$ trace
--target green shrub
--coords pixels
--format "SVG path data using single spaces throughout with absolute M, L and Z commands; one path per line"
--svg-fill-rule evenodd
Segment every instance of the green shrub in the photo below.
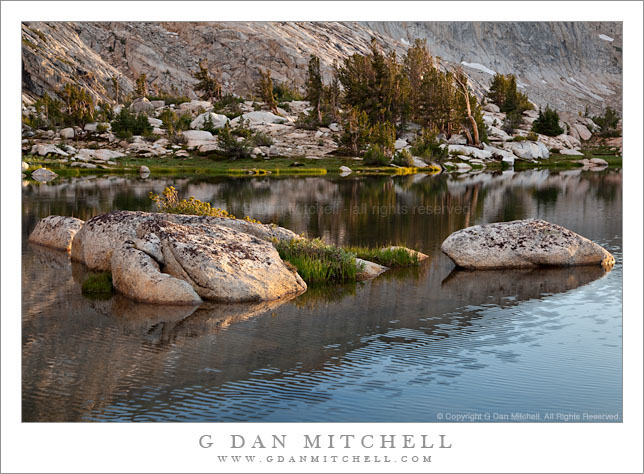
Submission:
M 275 246 L 281 258 L 295 267 L 300 275 L 308 284 L 332 282 L 340 282 L 355 281 L 358 273 L 361 269 L 357 263 L 354 254 L 341 248 L 326 244 L 321 240 L 294 239 L 290 241 L 283 240 L 275 242 Z
M 112 275 L 108 272 L 103 273 L 90 273 L 85 281 L 82 283 L 81 290 L 83 294 L 108 294 L 113 292 Z
M 190 125 L 193 119 L 190 113 L 186 112 L 183 114 L 176 120 L 175 125 L 175 131 L 178 132 L 186 130 L 190 130 Z
M 407 167 L 414 167 L 414 162 L 413 157 L 409 150 L 405 149 L 398 151 L 394 154 L 392 163 L 398 166 Z
M 104 133 L 108 131 L 109 129 L 108 125 L 104 123 L 99 123 L 97 126 L 97 132 L 102 133 Z
M 379 145 L 371 145 L 364 155 L 363 160 L 365 165 L 385 166 L 390 163 L 390 159 L 384 153 Z
M 522 121 L 522 113 L 518 111 L 511 111 L 506 114 L 506 117 L 503 122 L 502 129 L 504 131 L 508 134 L 513 134 L 515 129 L 516 129 L 521 125 Z
M 289 85 L 285 83 L 279 83 L 275 82 L 273 85 L 273 95 L 277 101 L 282 103 L 292 101 L 297 101 L 304 100 L 303 96 L 297 88 L 293 85 Z M 288 110 L 283 107 L 285 111 Z M 282 105 L 280 103 L 280 108 Z
M 112 123 L 112 131 L 120 138 L 128 138 L 134 135 L 143 135 L 152 132 L 153 128 L 150 124 L 146 115 L 142 114 L 135 115 L 130 112 L 127 108 L 123 107 L 117 117 Z
M 514 142 L 520 142 L 528 140 L 526 136 L 518 135 L 511 140 Z
M 532 131 L 541 134 L 549 136 L 556 136 L 561 134 L 565 131 L 559 126 L 559 116 L 556 111 L 547 106 L 545 110 L 540 110 L 538 118 L 532 123 Z
M 417 136 L 411 147 L 411 153 L 416 156 L 419 156 L 426 159 L 440 161 L 446 159 L 448 156 L 448 147 L 440 144 L 436 138 L 436 133 L 432 133 L 429 129 L 424 129 Z
M 610 107 L 607 107 L 602 115 L 592 117 L 592 121 L 600 127 L 599 135 L 603 137 L 616 137 L 621 136 L 621 130 L 617 129 L 620 117 L 616 111 Z
M 526 138 L 527 140 L 532 141 L 538 141 L 538 134 L 532 131 L 531 131 L 527 134 Z
M 224 127 L 219 129 L 218 138 L 219 147 L 223 154 L 232 159 L 244 158 L 248 158 L 252 149 L 252 138 L 242 138 L 242 140 L 238 140 L 231 129 L 228 123 Z
M 267 134 L 261 131 L 256 131 L 252 137 L 253 144 L 256 146 L 269 146 L 273 144 L 274 142 L 272 138 Z

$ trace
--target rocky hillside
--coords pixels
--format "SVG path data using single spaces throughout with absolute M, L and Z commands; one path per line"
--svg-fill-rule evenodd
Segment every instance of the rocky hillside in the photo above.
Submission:
M 622 107 L 622 38 L 621 23 L 481 23 L 451 22 L 332 22 L 172 23 L 118 22 L 27 22 L 22 26 L 23 86 L 25 97 L 53 93 L 61 84 L 72 80 L 81 83 L 98 98 L 112 100 L 115 94 L 109 78 L 118 77 L 120 90 L 126 94 L 134 88 L 133 80 L 145 71 L 153 89 L 178 92 L 193 96 L 191 71 L 195 70 L 200 59 L 204 58 L 220 70 L 225 90 L 241 94 L 249 93 L 261 67 L 271 70 L 274 80 L 302 85 L 310 53 L 319 56 L 324 70 L 328 76 L 334 62 L 356 52 L 366 51 L 373 36 L 386 49 L 403 53 L 414 38 L 426 38 L 433 54 L 452 64 L 462 64 L 478 94 L 483 93 L 494 72 L 517 74 L 520 85 L 538 105 L 548 103 L 563 112 L 575 113 L 589 105 L 590 111 L 597 111 L 605 106 Z

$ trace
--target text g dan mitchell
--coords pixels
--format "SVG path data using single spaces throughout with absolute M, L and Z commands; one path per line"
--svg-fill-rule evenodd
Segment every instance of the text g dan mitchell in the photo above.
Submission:
M 201 448 L 252 449 L 281 449 L 294 448 L 317 449 L 350 449 L 354 448 L 377 449 L 452 449 L 452 444 L 444 434 L 434 435 L 402 435 L 368 434 L 361 435 L 347 434 L 304 435 L 295 437 L 287 435 L 247 435 L 235 434 L 219 437 L 209 434 L 204 434 L 199 437 L 198 443 Z

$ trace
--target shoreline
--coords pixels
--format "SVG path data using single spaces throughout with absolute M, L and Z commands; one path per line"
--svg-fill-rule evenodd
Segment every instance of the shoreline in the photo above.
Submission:
M 201 175 L 224 176 L 289 176 L 358 175 L 362 176 L 379 175 L 397 175 L 454 173 L 459 174 L 459 168 L 441 165 L 432 165 L 425 167 L 368 166 L 353 158 L 346 157 L 312 158 L 298 158 L 277 157 L 269 160 L 261 159 L 241 159 L 237 160 L 217 159 L 195 155 L 183 158 L 144 158 L 128 157 L 117 159 L 116 166 L 99 165 L 95 168 L 73 167 L 61 160 L 44 158 L 36 155 L 23 155 L 23 160 L 30 167 L 22 172 L 28 175 L 39 168 L 47 168 L 64 177 L 98 174 L 140 175 L 139 166 L 147 166 L 153 175 Z M 579 161 L 583 157 L 552 154 L 548 159 L 536 160 L 516 160 L 513 168 L 504 166 L 502 162 L 487 162 L 484 166 L 452 159 L 451 161 L 469 164 L 471 168 L 465 172 L 480 171 L 499 171 L 509 169 L 517 171 L 532 169 L 583 169 L 583 164 Z M 588 157 L 604 159 L 609 164 L 603 169 L 622 167 L 622 156 L 590 152 Z M 342 173 L 340 167 L 349 167 L 352 173 Z

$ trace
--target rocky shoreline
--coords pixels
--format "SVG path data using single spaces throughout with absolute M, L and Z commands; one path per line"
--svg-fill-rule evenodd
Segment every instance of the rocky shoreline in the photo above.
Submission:
M 82 128 L 77 126 L 56 130 L 33 130 L 24 124 L 22 145 L 23 157 L 23 172 L 31 173 L 32 179 L 45 182 L 56 177 L 48 173 L 32 174 L 41 161 L 63 169 L 74 169 L 104 171 L 123 169 L 123 159 L 128 159 L 129 167 L 138 171 L 137 160 L 148 170 L 163 158 L 165 166 L 179 165 L 196 157 L 210 158 L 219 161 L 223 158 L 221 144 L 217 135 L 202 129 L 206 121 L 215 131 L 226 126 L 234 127 L 244 124 L 252 130 L 265 135 L 272 144 L 253 147 L 250 153 L 253 168 L 270 167 L 272 160 L 287 159 L 292 167 L 303 166 L 299 161 L 304 160 L 326 170 L 325 160 L 337 157 L 337 139 L 342 132 L 342 126 L 337 123 L 311 130 L 297 127 L 297 115 L 311 111 L 307 101 L 292 101 L 283 105 L 289 109 L 278 108 L 278 115 L 264 110 L 255 110 L 260 104 L 248 100 L 239 104 L 241 115 L 232 119 L 222 114 L 214 113 L 212 102 L 200 100 L 167 105 L 161 100 L 153 101 L 143 98 L 134 100 L 128 109 L 133 113 L 145 113 L 153 129 L 149 136 L 136 136 L 122 140 L 112 133 L 110 123 L 88 123 Z M 538 113 L 531 109 L 524 112 L 520 126 L 510 135 L 500 128 L 506 116 L 496 105 L 489 103 L 483 107 L 483 119 L 488 129 L 489 144 L 485 143 L 480 147 L 468 146 L 464 135 L 438 136 L 442 148 L 446 148 L 449 158 L 437 163 L 413 155 L 413 172 L 440 171 L 461 173 L 476 169 L 511 167 L 517 164 L 538 164 L 550 158 L 553 153 L 588 169 L 602 169 L 608 163 L 600 158 L 586 159 L 582 151 L 598 128 L 589 117 L 572 117 L 559 122 L 565 133 L 555 137 L 530 133 L 530 129 Z M 171 137 L 159 117 L 167 111 L 191 115 L 190 129 Z M 418 130 L 417 126 L 410 124 L 406 133 L 396 140 L 395 150 L 409 150 Z M 360 157 L 346 157 L 342 165 L 334 165 L 334 170 L 346 175 L 356 168 L 365 167 Z M 603 141 L 603 146 L 621 154 L 621 137 Z M 23 114 L 35 114 L 33 106 L 25 105 Z M 395 172 L 401 167 L 389 165 L 390 171 Z M 115 113 L 125 106 L 120 105 L 114 108 Z M 235 161 L 229 160 L 230 167 L 235 168 Z

